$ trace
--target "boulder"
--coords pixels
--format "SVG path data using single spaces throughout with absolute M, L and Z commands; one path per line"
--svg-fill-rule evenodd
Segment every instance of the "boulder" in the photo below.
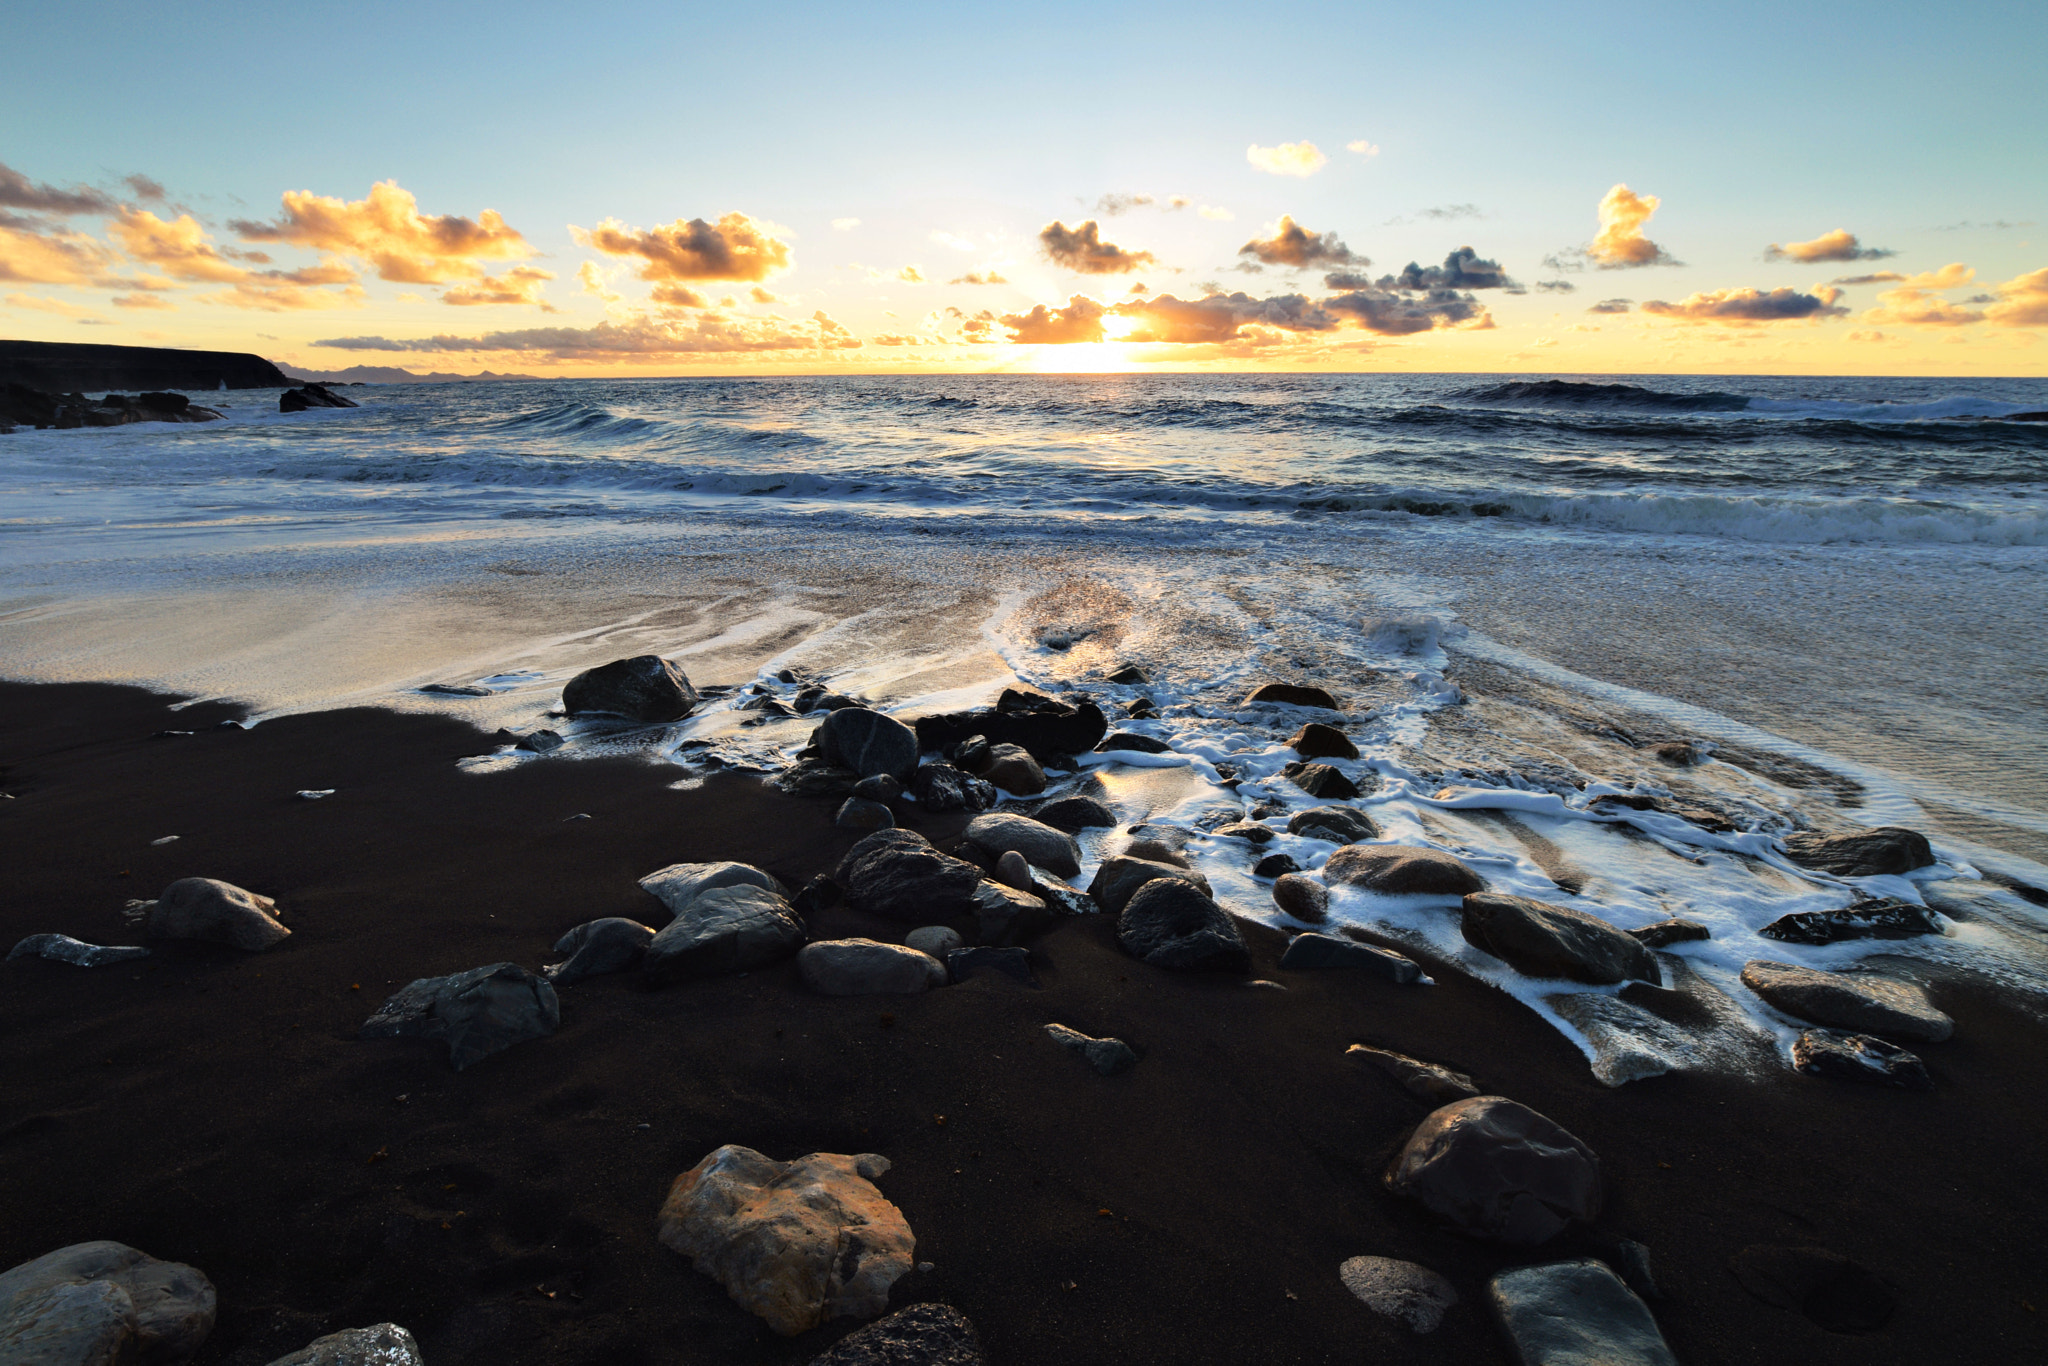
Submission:
M 1814 1246 L 1754 1244 L 1741 1249 L 1729 1259 L 1729 1268 L 1746 1291 L 1767 1304 L 1796 1311 L 1829 1332 L 1848 1334 L 1873 1333 L 1885 1328 L 1896 1311 L 1898 1298 L 1893 1289 L 1872 1272 L 1837 1252 Z
M 996 945 L 1013 945 L 1049 929 L 1053 916 L 1047 901 L 1040 896 L 995 881 L 984 881 L 976 889 L 973 900 L 978 935 L 984 943 Z
M 1649 949 L 1662 949 L 1676 943 L 1707 940 L 1712 937 L 1708 927 L 1695 921 L 1673 917 L 1626 932 Z
M 884 773 L 865 778 L 856 784 L 853 795 L 864 800 L 883 803 L 894 801 L 901 797 L 906 790 L 904 782 L 892 774 Z
M 1787 856 L 1796 863 L 1841 877 L 1861 877 L 1906 873 L 1935 863 L 1928 840 L 1916 831 L 1898 827 L 1884 827 L 1860 832 L 1830 836 L 1807 834 L 1790 836 L 1784 841 Z
M 1404 956 L 1389 950 L 1337 937 L 1314 933 L 1295 935 L 1278 961 L 1281 968 L 1291 970 L 1310 970 L 1339 968 L 1362 969 L 1371 975 L 1398 984 L 1408 984 L 1420 980 L 1422 973 L 1420 966 Z
M 817 941 L 804 946 L 797 954 L 798 973 L 806 986 L 819 993 L 840 996 L 917 993 L 947 984 L 946 966 L 926 954 L 907 947 L 861 938 Z
M 943 756 L 964 772 L 978 776 L 984 773 L 992 760 L 991 745 L 985 736 L 976 734 L 946 748 Z
M 425 1366 L 424 1358 L 411 1334 L 396 1323 L 383 1323 L 371 1327 L 347 1330 L 318 1338 L 303 1349 L 272 1362 L 269 1366 Z
M 1445 1311 L 1460 1301 L 1455 1289 L 1445 1277 L 1415 1263 L 1381 1257 L 1361 1256 L 1348 1259 L 1340 1267 L 1339 1276 L 1345 1287 L 1376 1314 L 1401 1321 L 1414 1333 L 1427 1335 L 1440 1325 Z
M 998 858 L 994 876 L 995 880 L 1010 888 L 1029 892 L 1033 890 L 1032 864 L 1022 853 L 1012 850 L 1002 853 Z
M 1113 1076 L 1129 1070 L 1138 1058 L 1129 1045 L 1118 1039 L 1108 1037 L 1096 1038 L 1056 1023 L 1045 1025 L 1045 1032 L 1054 1042 L 1084 1058 L 1102 1076 Z
M 835 825 L 844 828 L 867 830 L 892 828 L 895 824 L 894 816 L 889 807 L 879 802 L 851 796 L 839 807 L 834 820 Z
M 1661 987 L 1664 977 L 1654 953 L 1640 941 L 1598 917 L 1577 909 L 1499 893 L 1477 892 L 1463 898 L 1461 932 L 1468 943 L 1530 977 L 1563 978 L 1599 985 L 1635 980 Z
M 756 886 L 787 900 L 788 890 L 774 876 L 755 866 L 731 861 L 702 863 L 680 863 L 669 865 L 640 879 L 639 885 L 661 902 L 674 918 L 698 896 L 710 891 L 731 886 Z
M 1297 872 L 1290 872 L 1276 878 L 1273 889 L 1273 899 L 1277 908 L 1299 921 L 1311 924 L 1321 924 L 1328 920 L 1329 893 L 1326 886 L 1309 875 Z
M 1338 728 L 1319 722 L 1308 722 L 1284 743 L 1306 759 L 1329 758 L 1357 759 L 1361 755 L 1355 744 Z
M 1520 1361 L 1527 1366 L 1678 1366 L 1650 1311 L 1610 1268 L 1597 1260 L 1583 1259 L 1514 1269 L 1497 1274 L 1488 1285 L 1491 1304 Z
M 655 934 L 652 929 L 636 921 L 621 917 L 608 917 L 583 923 L 571 929 L 554 944 L 554 952 L 569 954 L 567 960 L 542 969 L 543 974 L 558 988 L 590 977 L 626 971 L 640 962 Z
M 1293 856 L 1285 853 L 1274 853 L 1262 857 L 1253 865 L 1252 872 L 1254 877 L 1264 879 L 1277 879 L 1290 874 L 1298 874 L 1301 870 L 1301 866 Z
M 67 1246 L 0 1273 L 0 1361 L 30 1366 L 119 1366 L 128 1362 L 181 1361 L 195 1354 L 213 1328 L 216 1312 L 216 1292 L 206 1276 L 191 1266 L 156 1259 L 116 1241 L 95 1241 Z
M 701 700 L 682 669 L 670 660 L 651 654 L 616 660 L 578 674 L 563 687 L 563 708 L 572 715 L 595 713 L 614 715 L 645 723 L 664 723 L 683 719 Z
M 1870 900 L 1837 910 L 1790 913 L 1771 922 L 1757 932 L 1764 937 L 1788 943 L 1823 945 L 1850 940 L 1872 939 L 1893 940 L 1943 933 L 1940 919 L 1926 907 L 1894 900 Z
M 1741 981 L 1768 1004 L 1789 1015 L 1821 1025 L 1913 1041 L 1940 1042 L 1952 1036 L 1953 1020 L 1933 1006 L 1922 987 L 1870 973 L 1835 973 L 1764 960 L 1754 960 L 1743 966 Z
M 1362 812 L 1344 806 L 1318 806 L 1297 813 L 1290 818 L 1287 828 L 1290 834 L 1342 844 L 1348 844 L 1378 838 L 1381 832 L 1377 824 Z
M 1144 686 L 1150 683 L 1151 679 L 1144 669 L 1136 665 L 1125 665 L 1107 676 L 1107 681 L 1114 684 L 1133 686 Z
M 906 945 L 943 963 L 951 951 L 964 947 L 964 940 L 959 932 L 948 926 L 935 925 L 916 928 L 904 937 Z
M 1178 849 L 1160 840 L 1154 839 L 1135 839 L 1127 842 L 1120 852 L 1121 856 L 1188 869 L 1193 867 L 1192 861 Z
M 944 958 L 950 982 L 961 983 L 978 971 L 992 970 L 1027 986 L 1037 986 L 1037 980 L 1030 966 L 1028 950 L 1015 946 L 977 946 L 953 949 Z
M 998 796 L 993 785 L 984 779 L 968 774 L 949 764 L 935 762 L 919 767 L 913 776 L 911 790 L 920 806 L 934 812 L 955 810 L 984 811 L 996 804 Z
M 969 1319 L 948 1305 L 920 1302 L 849 1334 L 831 1349 L 813 1359 L 809 1366 L 986 1366 L 979 1339 Z
M 914 925 L 952 919 L 974 910 L 974 896 L 983 881 L 982 870 L 970 863 L 938 852 L 921 834 L 900 828 L 878 831 L 859 840 L 845 855 L 833 875 L 853 909 Z
M 1328 764 L 1313 763 L 1305 765 L 1290 774 L 1290 780 L 1303 791 L 1312 796 L 1334 801 L 1349 800 L 1363 795 L 1362 790 L 1338 769 Z
M 1467 865 L 1449 853 L 1432 848 L 1415 846 L 1350 844 L 1332 853 L 1322 871 L 1327 882 L 1361 887 L 1385 894 L 1465 895 L 1483 890 L 1485 883 Z
M 563 747 L 566 743 L 564 737 L 554 730 L 542 728 L 518 737 L 513 743 L 516 749 L 529 753 L 546 754 Z
M 1269 827 L 1256 821 L 1242 820 L 1221 826 L 1210 832 L 1213 837 L 1245 840 L 1256 846 L 1262 846 L 1271 842 L 1275 837 L 1275 832 Z
M 1043 824 L 1071 833 L 1090 828 L 1113 827 L 1119 823 L 1116 814 L 1104 803 L 1092 797 L 1068 796 L 1039 805 L 1032 813 L 1033 818 Z
M 1018 796 L 1030 796 L 1043 792 L 1046 786 L 1045 772 L 1032 754 L 1020 746 L 1008 744 L 996 744 L 991 747 L 989 764 L 982 776 L 997 789 Z
M 1025 695 L 1010 693 L 1011 706 L 918 718 L 914 724 L 922 750 L 941 750 L 979 734 L 992 745 L 1012 744 L 1024 748 L 1043 764 L 1092 751 L 1107 732 L 1107 719 L 1095 703 L 1068 704 L 1046 697 L 1031 702 Z
M 807 757 L 799 760 L 773 780 L 775 787 L 789 795 L 803 797 L 845 798 L 851 796 L 861 780 L 852 770 L 828 763 L 815 757 Z
M 1063 877 L 1079 876 L 1081 847 L 1071 834 L 1028 817 L 1001 812 L 991 812 L 976 817 L 967 824 L 965 839 L 994 857 L 1015 851 L 1031 864 L 1046 868 Z
M 803 923 L 783 898 L 756 885 L 732 885 L 708 891 L 696 897 L 647 945 L 643 978 L 650 985 L 657 986 L 709 976 L 747 971 L 778 961 L 796 951 L 806 938 Z
M 553 1034 L 560 1024 L 559 1002 L 554 988 L 546 980 L 512 963 L 499 963 L 441 977 L 417 979 L 393 994 L 359 1030 L 360 1038 L 411 1037 L 446 1043 L 451 1064 L 459 1070 L 522 1041 Z
M 335 393 L 323 384 L 309 383 L 301 387 L 288 389 L 280 395 L 279 408 L 280 413 L 293 413 L 319 408 L 352 408 L 360 406 L 351 399 Z
M 1806 1030 L 1790 1046 L 1794 1069 L 1803 1073 L 1921 1091 L 1931 1091 L 1935 1088 L 1922 1060 L 1902 1047 L 1866 1034 L 1839 1034 L 1822 1030 Z
M 1354 1044 L 1346 1050 L 1345 1058 L 1371 1065 L 1394 1080 L 1412 1095 L 1432 1106 L 1443 1106 L 1479 1096 L 1481 1091 L 1470 1076 L 1441 1065 L 1426 1062 L 1397 1052 Z
M 1601 1209 L 1602 1191 L 1598 1160 L 1584 1143 L 1542 1114 L 1501 1096 L 1480 1096 L 1448 1104 L 1431 1113 L 1414 1130 L 1386 1174 L 1386 1184 L 1393 1194 L 1414 1200 L 1467 1235 L 1513 1244 L 1534 1245 L 1550 1239 L 1575 1220 L 1591 1221 Z
M 1245 698 L 1245 705 L 1272 704 L 1317 708 L 1334 711 L 1339 709 L 1336 699 L 1324 689 L 1311 686 L 1302 686 L 1279 683 L 1267 683 L 1257 688 Z
M 1171 746 L 1162 740 L 1135 732 L 1119 731 L 1107 735 L 1096 747 L 1096 752 L 1107 753 L 1126 751 L 1154 754 L 1171 752 Z
M 1120 914 L 1116 931 L 1119 945 L 1132 956 L 1158 967 L 1186 970 L 1250 971 L 1249 951 L 1234 921 L 1201 889 L 1179 878 L 1161 877 L 1147 881 L 1130 895 Z
M 211 878 L 184 878 L 171 883 L 154 903 L 130 903 L 129 919 L 142 919 L 145 937 L 160 940 L 184 940 L 216 943 L 251 952 L 261 952 L 283 941 L 292 933 L 275 918 L 276 902 L 228 883 Z
M 853 706 L 831 711 L 814 735 L 821 759 L 850 770 L 864 778 L 885 774 L 907 782 L 918 765 L 919 748 L 916 733 L 893 717 L 862 707 Z
M 17 942 L 7 956 L 8 961 L 29 957 L 37 957 L 83 967 L 96 967 L 150 956 L 150 949 L 138 946 L 106 946 L 90 944 L 62 934 L 45 933 L 28 936 Z
M 875 1154 L 848 1155 L 815 1153 L 785 1164 L 737 1144 L 715 1150 L 674 1182 L 660 1211 L 658 1231 L 662 1243 L 690 1258 L 695 1269 L 719 1281 L 738 1305 L 760 1316 L 777 1333 L 792 1337 L 837 1316 L 872 1317 L 885 1311 L 891 1286 L 912 1267 L 915 1240 L 900 1211 L 871 1184 L 889 1169 L 889 1161 Z
M 1197 872 L 1177 866 L 1121 856 L 1105 859 L 1086 890 L 1104 912 L 1119 914 L 1134 894 L 1149 881 L 1161 878 L 1177 879 L 1197 888 L 1206 895 L 1211 891 L 1207 879 Z

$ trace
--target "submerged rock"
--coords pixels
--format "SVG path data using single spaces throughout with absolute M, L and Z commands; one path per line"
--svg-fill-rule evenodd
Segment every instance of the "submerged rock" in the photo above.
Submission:
M 17 942 L 7 956 L 8 961 L 28 957 L 36 957 L 83 967 L 96 967 L 150 956 L 150 949 L 139 946 L 105 946 L 90 944 L 62 934 L 45 933 L 28 936 Z
M 731 885 L 707 891 L 694 898 L 647 946 L 643 977 L 649 985 L 662 985 L 714 975 L 749 971 L 789 956 L 803 943 L 806 929 L 786 900 L 772 892 L 754 885 Z
M 1472 893 L 1463 897 L 1461 931 L 1467 942 L 1529 976 L 1567 979 L 1598 985 L 1634 980 L 1662 986 L 1664 977 L 1653 952 L 1637 939 L 1596 916 L 1576 909 L 1498 893 Z
M 809 1366 L 986 1366 L 979 1339 L 969 1319 L 948 1305 L 920 1302 L 850 1334 L 831 1349 L 813 1359 Z
M 1348 844 L 1378 838 L 1381 832 L 1379 827 L 1372 819 L 1356 809 L 1340 806 L 1318 806 L 1297 813 L 1289 819 L 1287 829 L 1290 834 L 1342 844 Z
M 426 1366 L 416 1341 L 408 1331 L 395 1323 L 384 1323 L 370 1327 L 343 1331 L 318 1338 L 305 1348 L 272 1362 L 269 1366 Z
M 1550 1239 L 1574 1221 L 1590 1221 L 1600 1213 L 1602 1194 L 1598 1160 L 1586 1145 L 1556 1123 L 1528 1107 L 1500 1096 L 1482 1096 L 1447 1104 L 1424 1119 L 1413 1132 L 1385 1176 L 1388 1188 L 1396 1195 L 1412 1199 L 1467 1234 L 1511 1244 L 1534 1245 Z
M 639 879 L 639 885 L 663 904 L 672 918 L 686 908 L 697 897 L 709 891 L 732 886 L 756 886 L 787 900 L 788 890 L 771 874 L 753 865 L 729 861 L 681 863 L 669 865 Z
M 1363 970 L 1372 975 L 1401 985 L 1419 981 L 1423 973 L 1418 964 L 1402 955 L 1386 949 L 1324 934 L 1305 933 L 1295 936 L 1283 953 L 1278 966 L 1284 969 L 1303 970 L 1347 968 Z
M 554 946 L 554 952 L 571 955 L 566 961 L 542 969 L 543 974 L 557 987 L 569 985 L 589 977 L 626 971 L 640 962 L 656 932 L 649 927 L 624 917 L 608 917 L 583 923 L 571 929 Z
M 881 994 L 914 994 L 947 984 L 946 966 L 927 954 L 908 947 L 860 938 L 817 941 L 804 946 L 797 954 L 798 973 L 806 986 L 822 994 L 842 996 Z
M 1766 1002 L 1787 1014 L 1822 1025 L 1916 1041 L 1939 1042 L 1951 1037 L 1954 1021 L 1933 1006 L 1922 987 L 1870 973 L 1836 973 L 1756 959 L 1744 965 L 1740 980 Z
M 352 408 L 360 406 L 353 400 L 335 393 L 324 384 L 309 383 L 304 386 L 285 390 L 279 397 L 279 411 L 283 413 L 294 413 L 319 408 Z
M 971 913 L 974 908 L 974 895 L 983 881 L 982 870 L 970 863 L 938 852 L 921 834 L 900 828 L 878 831 L 859 840 L 845 855 L 833 875 L 852 908 L 915 926 Z
M 701 699 L 680 667 L 672 661 L 650 654 L 616 660 L 576 675 L 563 687 L 563 708 L 572 715 L 593 713 L 614 715 L 646 723 L 672 722 L 686 717 Z
M 276 902 L 228 883 L 211 878 L 185 878 L 172 882 L 154 903 L 147 903 L 143 928 L 148 938 L 210 942 L 252 952 L 264 951 L 283 941 L 292 932 L 275 918 Z
M 1942 934 L 1940 919 L 1928 908 L 1894 900 L 1864 901 L 1843 909 L 1786 914 L 1759 929 L 1758 934 L 1782 942 L 1816 945 L 1863 939 L 1891 940 Z
M 1249 951 L 1234 921 L 1201 889 L 1179 878 L 1163 877 L 1147 881 L 1130 896 L 1119 917 L 1116 934 L 1121 947 L 1132 956 L 1155 966 L 1174 969 L 1249 972 Z
M 1931 1091 L 1935 1088 L 1922 1060 L 1904 1048 L 1867 1034 L 1839 1034 L 1822 1030 L 1806 1030 L 1794 1041 L 1790 1052 L 1795 1069 L 1803 1073 L 1920 1091 Z
M 1325 880 L 1388 894 L 1466 895 L 1484 890 L 1484 881 L 1464 863 L 1445 851 L 1417 846 L 1351 844 L 1335 851 L 1322 868 Z
M 1488 1287 L 1492 1306 L 1524 1366 L 1678 1366 L 1650 1311 L 1609 1267 L 1598 1261 L 1586 1259 L 1511 1269 L 1495 1276 Z
M 1361 1256 L 1348 1259 L 1340 1266 L 1339 1275 L 1346 1288 L 1375 1313 L 1403 1322 L 1413 1333 L 1426 1334 L 1438 1328 L 1446 1311 L 1460 1301 L 1453 1285 L 1441 1275 L 1415 1263 L 1381 1257 Z
M 894 717 L 862 707 L 850 706 L 831 711 L 814 736 L 821 757 L 828 763 L 853 771 L 863 779 L 883 774 L 907 782 L 918 765 L 919 748 L 916 733 Z
M 1275 838 L 1275 832 L 1269 827 L 1256 821 L 1242 820 L 1221 826 L 1210 832 L 1213 837 L 1246 840 L 1256 846 L 1266 845 Z
M 559 1000 L 548 981 L 512 963 L 499 963 L 441 977 L 417 979 L 393 994 L 359 1030 L 359 1038 L 411 1037 L 446 1043 L 451 1064 L 458 1070 L 523 1041 L 553 1034 L 560 1024 Z
M 1787 856 L 1796 863 L 1841 877 L 1859 877 L 1901 874 L 1932 865 L 1935 861 L 1928 841 L 1921 833 L 1901 827 L 1882 827 L 1867 831 L 1831 836 L 1808 834 L 1790 836 L 1784 841 Z
M 1357 759 L 1361 755 L 1355 744 L 1338 728 L 1319 722 L 1308 722 L 1284 743 L 1306 759 L 1329 758 Z
M 1123 1041 L 1109 1037 L 1095 1038 L 1055 1022 L 1045 1025 L 1045 1032 L 1054 1042 L 1083 1057 L 1101 1076 L 1113 1076 L 1128 1070 L 1138 1061 L 1135 1052 Z
M 119 1242 L 96 1241 L 69 1245 L 0 1273 L 0 1361 L 28 1366 L 123 1366 L 130 1362 L 182 1361 L 194 1355 L 213 1329 L 216 1313 L 216 1291 L 206 1276 L 191 1266 L 158 1260 Z
M 964 833 L 967 840 L 994 857 L 1015 851 L 1031 864 L 1046 868 L 1063 877 L 1079 876 L 1081 847 L 1071 834 L 1028 817 L 1001 812 L 992 812 L 976 817 L 968 823 Z
M 1119 855 L 1106 860 L 1099 867 L 1087 890 L 1103 911 L 1113 914 L 1120 913 L 1134 894 L 1149 881 L 1159 878 L 1175 878 L 1196 887 L 1205 895 L 1210 894 L 1210 884 L 1200 873 L 1175 865 L 1128 857 Z
M 1429 1063 L 1397 1052 L 1353 1044 L 1346 1051 L 1345 1058 L 1370 1064 L 1394 1080 L 1412 1095 L 1433 1106 L 1443 1106 L 1481 1095 L 1480 1089 L 1469 1075 L 1438 1064 Z

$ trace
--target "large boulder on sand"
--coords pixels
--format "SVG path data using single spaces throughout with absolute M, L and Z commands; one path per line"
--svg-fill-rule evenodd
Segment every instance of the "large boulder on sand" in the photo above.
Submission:
M 948 983 L 946 966 L 929 955 L 909 947 L 862 938 L 817 941 L 804 946 L 797 956 L 798 973 L 806 986 L 822 994 L 842 996 L 886 994 L 916 994 Z
M 1163 877 L 1146 882 L 1132 894 L 1120 914 L 1116 931 L 1119 944 L 1130 955 L 1158 967 L 1246 972 L 1250 967 L 1249 951 L 1234 921 L 1204 891 L 1177 878 Z
M 724 887 L 747 885 L 758 887 L 787 900 L 790 893 L 772 874 L 752 865 L 728 861 L 713 862 L 672 864 L 640 879 L 639 884 L 666 907 L 671 917 L 678 914 L 700 895 Z
M 1808 834 L 1790 836 L 1784 842 L 1788 857 L 1796 863 L 1841 877 L 1859 877 L 1906 873 L 1935 863 L 1928 840 L 1916 831 L 1899 827 L 1883 827 L 1835 836 Z
M 1356 886 L 1387 894 L 1463 895 L 1484 890 L 1485 883 L 1466 864 L 1447 852 L 1428 847 L 1352 844 L 1336 850 L 1325 863 L 1323 874 L 1326 882 Z
M 890 1162 L 876 1154 L 847 1155 L 815 1153 L 784 1164 L 746 1147 L 726 1144 L 675 1180 L 659 1214 L 659 1239 L 723 1285 L 736 1303 L 763 1318 L 774 1332 L 791 1337 L 838 1316 L 873 1317 L 886 1309 L 890 1287 L 912 1267 L 915 1238 L 899 1210 L 871 1183 L 889 1170 Z
M 411 1334 L 396 1323 L 384 1323 L 370 1327 L 343 1331 L 321 1337 L 300 1350 L 271 1362 L 269 1366 L 425 1366 L 424 1358 Z
M 656 932 L 643 924 L 623 917 L 607 917 L 575 926 L 555 943 L 554 952 L 569 954 L 568 960 L 542 969 L 543 974 L 557 987 L 569 985 L 588 977 L 625 971 L 641 961 Z
M 66 1246 L 0 1274 L 0 1362 L 39 1366 L 120 1366 L 133 1362 L 180 1361 L 194 1355 L 209 1334 L 215 1322 L 216 1294 L 207 1277 L 193 1267 L 159 1260 L 118 1242 L 97 1241 Z
M 292 933 L 275 918 L 276 902 L 233 885 L 212 878 L 184 878 L 171 883 L 155 902 L 146 904 L 144 931 L 147 938 L 212 942 L 252 952 L 261 952 L 283 941 Z
M 451 1064 L 458 1070 L 517 1043 L 555 1033 L 561 1018 L 556 990 L 546 980 L 512 963 L 498 963 L 442 977 L 417 979 L 391 996 L 359 1030 L 360 1038 L 411 1037 L 447 1043 Z
M 1602 1207 L 1602 1188 L 1597 1158 L 1583 1142 L 1543 1115 L 1502 1096 L 1481 1096 L 1440 1107 L 1418 1124 L 1385 1176 L 1392 1193 L 1416 1201 L 1470 1236 L 1531 1246 L 1553 1237 L 1574 1220 L 1591 1221 Z
M 884 774 L 908 784 L 918 765 L 919 749 L 916 733 L 894 717 L 856 705 L 831 712 L 814 734 L 820 755 L 828 763 L 847 769 L 864 779 Z
M 875 832 L 853 844 L 832 875 L 853 909 L 914 925 L 924 925 L 969 913 L 984 874 L 974 865 L 937 851 L 923 836 L 909 830 L 894 828 Z
M 1583 1259 L 1544 1265 L 1514 1268 L 1496 1275 L 1489 1284 L 1490 1303 L 1520 1362 L 1541 1366 L 1678 1366 L 1650 1311 L 1613 1270 L 1599 1260 Z
M 979 1339 L 969 1319 L 950 1306 L 930 1302 L 912 1305 L 848 1335 L 832 1348 L 813 1359 L 809 1366 L 986 1366 Z
M 1072 835 L 1028 817 L 1002 812 L 992 812 L 977 817 L 969 822 L 964 833 L 967 840 L 993 857 L 1016 851 L 1030 864 L 1045 868 L 1063 877 L 1079 876 L 1081 847 Z
M 1120 855 L 1104 860 L 1087 890 L 1103 911 L 1112 914 L 1120 914 L 1132 896 L 1145 884 L 1157 878 L 1175 878 L 1196 887 L 1206 896 L 1211 892 L 1210 884 L 1202 874 L 1180 866 Z
M 1787 1014 L 1810 1022 L 1888 1038 L 1930 1042 L 1946 1041 L 1953 1032 L 1953 1020 L 1933 1006 L 1925 991 L 1915 984 L 1871 973 L 1836 973 L 1765 960 L 1754 960 L 1743 966 L 1741 981 L 1767 1003 Z
M 680 721 L 701 700 L 682 669 L 672 661 L 652 654 L 619 659 L 576 675 L 563 687 L 563 708 L 571 714 L 603 713 L 649 723 Z
M 1094 702 L 1070 704 L 1045 696 L 1008 691 L 996 708 L 921 717 L 914 724 L 922 750 L 942 750 L 978 735 L 993 745 L 1011 744 L 1024 748 L 1042 764 L 1092 751 L 1108 732 L 1107 718 Z
M 1591 984 L 1611 984 L 1631 980 L 1662 986 L 1662 972 L 1653 951 L 1636 938 L 1594 915 L 1577 909 L 1499 893 L 1470 893 L 1463 899 L 1461 931 L 1468 943 L 1531 977 L 1568 979 Z
M 710 890 L 694 898 L 647 946 L 643 978 L 650 985 L 663 985 L 712 975 L 748 971 L 785 958 L 803 945 L 805 926 L 784 898 L 757 886 L 737 885 Z

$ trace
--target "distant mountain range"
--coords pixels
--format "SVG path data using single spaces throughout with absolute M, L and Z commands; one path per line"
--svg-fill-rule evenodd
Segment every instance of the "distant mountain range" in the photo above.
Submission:
M 484 372 L 472 375 L 441 372 L 415 373 L 398 367 L 358 365 L 339 370 L 318 371 L 289 367 L 294 375 L 305 380 L 322 383 L 431 383 L 487 381 L 518 381 L 535 380 L 540 377 L 521 374 Z

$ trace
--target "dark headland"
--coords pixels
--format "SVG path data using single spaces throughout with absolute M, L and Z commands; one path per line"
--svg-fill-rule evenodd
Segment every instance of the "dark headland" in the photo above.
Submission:
M 117 390 L 217 391 L 223 389 L 285 388 L 297 383 L 271 362 L 253 354 L 126 346 L 0 340 L 0 383 L 13 383 L 55 394 Z

